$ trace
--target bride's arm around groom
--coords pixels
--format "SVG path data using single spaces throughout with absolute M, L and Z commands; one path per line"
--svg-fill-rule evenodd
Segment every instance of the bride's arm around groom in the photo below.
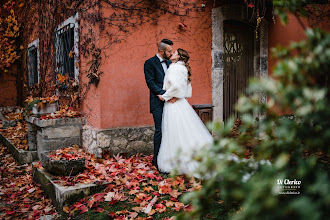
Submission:
M 164 81 L 163 90 L 167 91 L 162 95 L 162 96 L 166 102 L 167 101 L 174 97 L 179 98 L 184 98 L 191 97 L 192 93 L 192 89 L 191 84 L 188 80 L 187 70 L 182 61 L 178 61 L 177 63 L 173 63 L 168 70 L 165 77 Z

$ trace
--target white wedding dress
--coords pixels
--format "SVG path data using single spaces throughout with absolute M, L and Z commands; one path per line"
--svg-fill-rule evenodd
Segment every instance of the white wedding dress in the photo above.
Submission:
M 184 173 L 189 174 L 193 173 L 198 168 L 198 162 L 193 159 L 194 155 L 213 142 L 213 138 L 194 110 L 185 98 L 192 96 L 192 88 L 190 83 L 188 80 L 187 69 L 182 61 L 177 61 L 179 62 L 171 64 L 165 76 L 163 88 L 166 91 L 163 95 L 165 101 L 162 120 L 162 137 L 161 144 L 157 160 L 158 162 L 158 169 L 163 172 L 169 172 L 175 170 L 180 174 Z M 179 98 L 174 104 L 167 101 L 173 97 Z

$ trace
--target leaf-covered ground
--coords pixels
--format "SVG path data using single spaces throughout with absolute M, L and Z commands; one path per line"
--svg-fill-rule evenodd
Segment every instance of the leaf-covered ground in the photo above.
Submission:
M 101 218 L 128 219 L 152 219 L 155 215 L 160 214 L 165 218 L 170 217 L 180 211 L 185 210 L 191 207 L 182 203 L 178 199 L 179 196 L 186 192 L 200 189 L 200 183 L 194 179 L 186 179 L 182 176 L 177 176 L 170 179 L 167 175 L 159 174 L 151 165 L 151 156 L 133 156 L 126 159 L 119 157 L 104 159 L 96 159 L 91 155 L 87 155 L 86 165 L 87 169 L 82 173 L 74 177 L 57 178 L 58 183 L 64 185 L 71 185 L 75 183 L 90 182 L 98 183 L 109 182 L 108 186 L 104 191 L 85 198 L 68 207 L 64 207 L 62 218 L 74 218 L 77 216 L 84 218 L 88 215 L 100 213 Z M 60 217 L 51 202 L 45 195 L 41 187 L 32 180 L 32 164 L 27 164 L 19 166 L 6 148 L 0 143 L 0 169 L 1 173 L 0 198 L 0 219 L 37 219 L 41 216 L 46 215 L 52 215 Z M 33 166 L 41 166 L 38 162 Z
M 119 219 L 151 218 L 155 214 L 164 213 L 168 212 L 172 213 L 189 209 L 190 206 L 179 201 L 178 197 L 184 193 L 195 190 L 201 189 L 201 183 L 193 178 L 186 178 L 182 176 L 169 177 L 168 175 L 160 174 L 152 165 L 152 156 L 135 155 L 128 158 L 124 158 L 120 156 L 111 157 L 105 154 L 103 159 L 99 159 L 90 154 L 84 153 L 76 147 L 72 147 L 59 150 L 50 154 L 51 157 L 61 159 L 70 159 L 81 158 L 82 153 L 84 155 L 87 169 L 73 177 L 67 176 L 66 177 L 56 176 L 52 177 L 55 183 L 65 186 L 70 186 L 76 184 L 92 183 L 101 184 L 107 184 L 107 188 L 101 192 L 85 198 L 70 206 L 64 207 L 63 211 L 70 216 L 77 214 L 82 214 L 89 211 L 93 212 L 102 213 L 112 218 Z M 110 206 L 117 206 L 122 210 L 109 211 Z M 41 164 L 38 162 L 33 165 L 40 168 Z M 124 203 L 124 207 L 119 207 Z
M 27 164 L 19 166 L 6 148 L 0 143 L 0 219 L 37 219 L 41 216 L 46 215 L 56 215 L 57 212 L 49 199 L 48 200 L 38 184 L 35 183 L 32 178 L 32 166 Z
M 27 123 L 17 122 L 17 124 L 15 127 L 11 127 L 4 129 L 3 129 L 1 124 L 0 126 L 0 131 L 4 137 L 6 137 L 11 143 L 15 145 L 17 149 L 22 150 L 28 150 L 28 145 L 27 134 L 28 128 Z
M 6 148 L 0 142 L 0 219 L 37 219 L 44 215 L 52 215 L 59 219 L 169 219 L 181 212 L 188 211 L 193 208 L 188 204 L 183 204 L 180 200 L 182 195 L 191 191 L 201 189 L 201 182 L 193 178 L 188 178 L 184 176 L 172 176 L 159 173 L 152 164 L 152 155 L 147 156 L 137 155 L 127 158 L 119 156 L 111 157 L 106 153 L 102 159 L 96 158 L 92 155 L 86 153 L 80 148 L 75 146 L 53 152 L 49 155 L 54 159 L 76 159 L 85 157 L 86 169 L 75 176 L 53 176 L 54 182 L 64 186 L 70 186 L 81 183 L 107 184 L 107 189 L 85 198 L 57 212 L 51 202 L 46 196 L 40 186 L 33 181 L 32 172 L 32 167 L 41 167 L 40 162 L 19 166 Z M 27 145 L 27 130 L 25 124 L 18 122 L 16 127 L 3 130 L 0 122 L 0 132 L 18 148 L 25 149 Z M 225 219 L 222 201 L 214 199 L 214 213 L 210 213 L 206 218 Z

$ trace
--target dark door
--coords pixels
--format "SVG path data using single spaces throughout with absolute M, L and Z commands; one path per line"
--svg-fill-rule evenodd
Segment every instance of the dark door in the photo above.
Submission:
M 226 121 L 229 117 L 233 115 L 236 117 L 238 117 L 237 111 L 235 109 L 235 105 L 237 101 L 240 94 L 245 92 L 248 80 L 249 77 L 253 76 L 253 69 L 254 47 L 254 33 L 252 28 L 248 25 L 244 23 L 235 21 L 225 21 L 224 24 L 224 64 L 223 95 L 224 99 L 223 114 L 224 121 Z

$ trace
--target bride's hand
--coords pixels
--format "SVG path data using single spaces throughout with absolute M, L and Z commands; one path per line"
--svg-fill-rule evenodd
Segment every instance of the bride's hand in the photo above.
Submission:
M 157 95 L 158 97 L 161 101 L 165 101 L 165 99 L 161 96 L 163 95 Z
M 169 100 L 168 101 L 168 102 L 173 103 L 175 103 L 176 102 L 178 98 L 174 97 Z

